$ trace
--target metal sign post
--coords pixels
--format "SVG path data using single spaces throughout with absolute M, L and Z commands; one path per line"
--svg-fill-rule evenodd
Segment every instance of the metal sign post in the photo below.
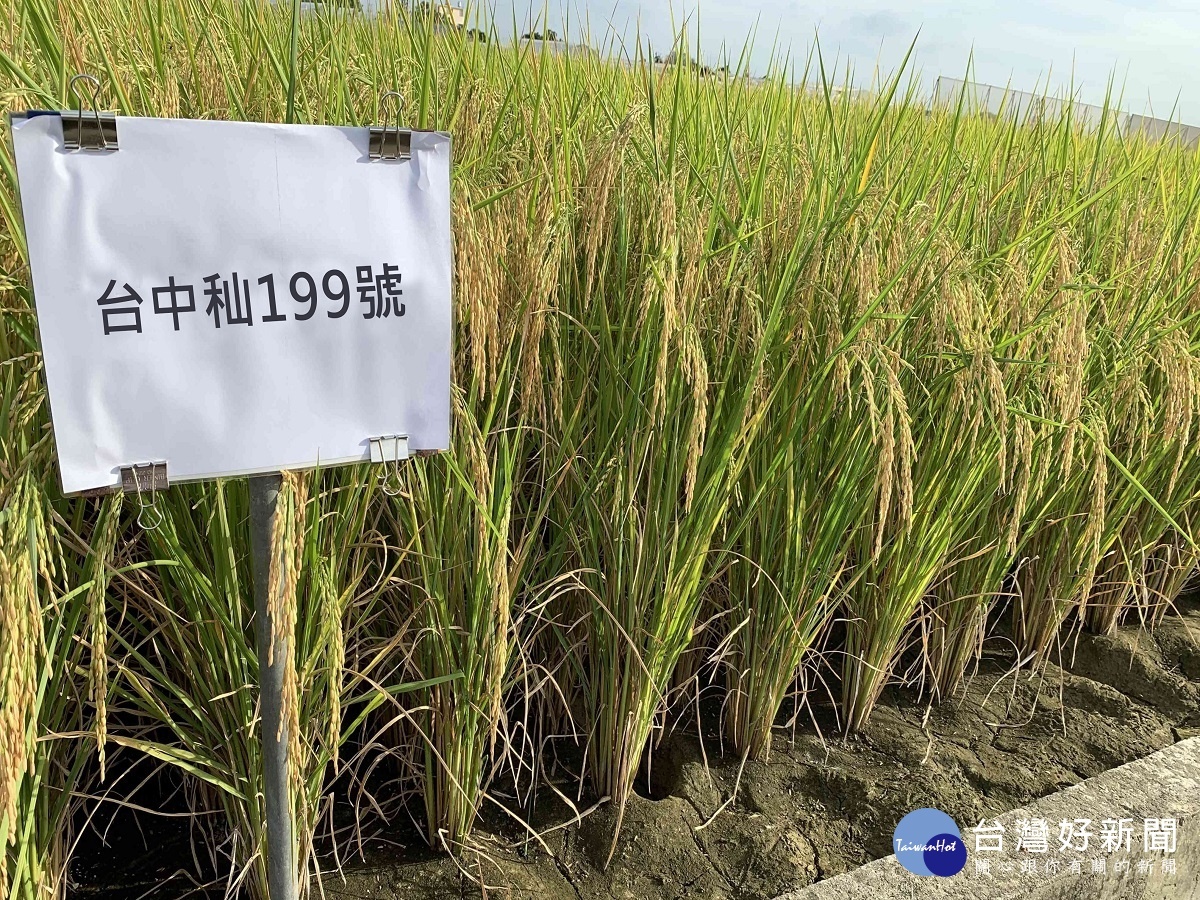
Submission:
M 249 477 L 251 545 L 257 648 L 259 667 L 263 789 L 266 824 L 266 855 L 269 896 L 272 900 L 295 900 L 297 895 L 293 854 L 294 836 L 288 774 L 288 730 L 283 708 L 283 681 L 287 654 L 294 652 L 283 632 L 275 630 L 270 614 L 270 577 L 274 519 L 282 477 L 277 473 Z M 283 579 L 279 579 L 275 590 L 282 589 Z M 285 546 L 280 553 L 291 552 Z

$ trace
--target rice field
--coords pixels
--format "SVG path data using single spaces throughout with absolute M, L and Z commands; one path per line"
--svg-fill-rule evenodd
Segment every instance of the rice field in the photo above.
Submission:
M 365 466 L 287 474 L 276 536 L 291 553 L 285 607 L 297 879 L 307 893 L 316 874 L 353 857 L 363 824 L 418 815 L 433 849 L 461 855 L 485 804 L 524 821 L 491 787 L 503 781 L 523 804 L 538 790 L 553 742 L 572 742 L 584 760 L 571 806 L 624 805 L 650 753 L 704 684 L 719 690 L 727 755 L 767 758 L 783 704 L 832 703 L 845 734 L 861 730 L 888 684 L 940 703 L 960 692 L 987 641 L 1010 642 L 1027 669 L 1055 658 L 1074 630 L 1161 623 L 1195 566 L 1200 457 L 1188 451 L 1200 424 L 1200 174 L 1194 150 L 1061 120 L 1010 122 L 954 105 L 930 110 L 903 72 L 866 95 L 847 92 L 818 56 L 780 60 L 766 79 L 632 58 L 544 53 L 443 29 L 434 18 L 308 13 L 252 0 L 2 0 L 0 87 L 5 110 L 71 107 L 66 84 L 77 71 L 101 77 L 107 105 L 126 115 L 363 125 L 375 121 L 382 92 L 401 91 L 408 125 L 454 133 L 455 340 L 452 453 L 410 462 L 396 475 Z M 177 774 L 201 844 L 223 860 L 230 892 L 266 897 L 247 485 L 239 479 L 173 487 L 153 499 L 161 526 L 142 529 L 135 499 L 62 497 L 56 468 L 10 145 L 0 153 L 0 871 L 0 895 L 20 900 L 59 897 L 87 798 L 125 796 L 142 762 Z

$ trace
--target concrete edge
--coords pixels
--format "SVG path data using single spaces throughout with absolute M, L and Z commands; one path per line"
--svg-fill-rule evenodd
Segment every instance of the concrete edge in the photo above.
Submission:
M 1005 827 L 1003 852 L 975 854 L 974 822 L 958 822 L 968 850 L 967 868 L 952 878 L 921 877 L 906 871 L 892 855 L 776 899 L 781 900 L 848 900 L 865 897 L 874 900 L 963 900 L 981 898 L 992 900 L 1146 900 L 1200 898 L 1200 740 L 1197 736 L 995 817 Z M 1178 821 L 1175 853 L 1144 852 L 1143 820 L 1174 817 Z M 1100 822 L 1107 819 L 1134 819 L 1131 852 L 1101 853 Z M 1049 853 L 1037 854 L 1015 849 L 1021 820 L 1044 818 L 1049 826 Z M 1090 818 L 1093 835 L 1087 852 L 1059 851 L 1059 821 Z M 990 872 L 976 871 L 975 860 L 989 858 Z M 1163 872 L 1162 859 L 1174 858 L 1175 873 Z M 1093 872 L 1093 860 L 1103 859 L 1105 872 Z M 1072 872 L 1070 861 L 1080 860 L 1081 873 Z M 1046 865 L 1052 858 L 1061 865 L 1056 873 Z M 1021 871 L 1036 861 L 1038 872 Z

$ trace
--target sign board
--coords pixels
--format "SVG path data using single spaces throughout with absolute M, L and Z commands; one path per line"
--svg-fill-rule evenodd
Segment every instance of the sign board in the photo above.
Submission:
M 118 117 L 119 150 L 68 150 L 62 116 L 32 113 L 12 118 L 13 141 L 51 411 L 65 492 L 117 486 L 124 466 L 164 461 L 171 482 L 368 460 L 371 438 L 406 434 L 411 451 L 448 449 L 451 330 L 450 140 L 446 133 L 412 132 L 411 159 L 370 159 L 369 129 Z

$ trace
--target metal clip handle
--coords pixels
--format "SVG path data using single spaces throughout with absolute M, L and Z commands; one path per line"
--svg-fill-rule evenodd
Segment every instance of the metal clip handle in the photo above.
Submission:
M 369 134 L 369 157 L 373 160 L 410 160 L 412 156 L 411 144 L 412 132 L 399 126 L 400 114 L 404 105 L 404 98 L 398 91 L 388 91 L 382 95 L 379 102 L 382 126 L 371 126 Z
M 369 439 L 370 454 L 371 462 L 379 464 L 387 464 L 381 483 L 381 489 L 389 496 L 398 496 L 403 490 L 400 469 L 400 463 L 410 458 L 408 435 L 388 435 Z
M 64 142 L 68 149 L 109 151 L 118 149 L 118 138 L 116 118 L 113 114 L 99 112 L 98 100 L 101 89 L 101 82 L 91 74 L 77 74 L 69 81 L 69 92 L 78 100 L 74 114 L 65 110 L 62 115 Z M 90 100 L 91 106 L 85 113 L 84 105 L 85 95 L 77 86 L 81 81 L 91 84 L 92 88 Z
M 127 493 L 136 493 L 138 505 L 137 525 L 145 530 L 156 530 L 164 521 L 163 512 L 154 504 L 153 492 L 164 490 L 169 486 L 166 462 L 148 462 L 122 467 L 120 471 L 123 491 Z M 146 495 L 150 495 L 150 501 L 146 500 Z

